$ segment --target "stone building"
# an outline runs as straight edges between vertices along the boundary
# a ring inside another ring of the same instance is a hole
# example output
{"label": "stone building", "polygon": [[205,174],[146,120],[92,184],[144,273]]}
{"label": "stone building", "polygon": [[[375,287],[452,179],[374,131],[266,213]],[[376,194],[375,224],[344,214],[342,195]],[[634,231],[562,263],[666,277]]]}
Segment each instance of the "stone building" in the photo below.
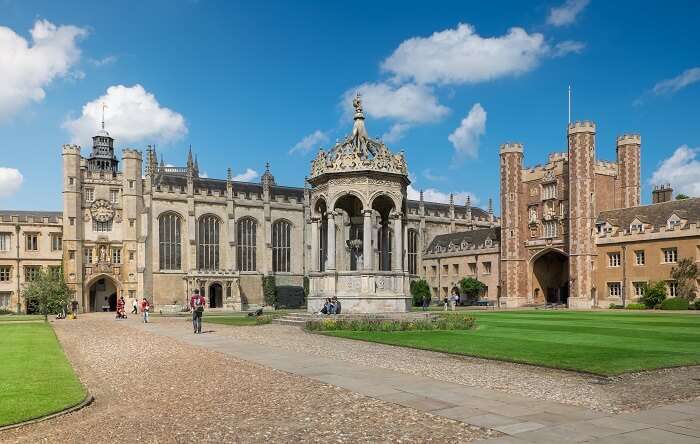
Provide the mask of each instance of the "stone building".
{"label": "stone building", "polygon": [[564,303],[573,308],[590,308],[598,298],[595,275],[597,256],[595,233],[595,219],[602,211],[638,206],[640,201],[640,158],[641,138],[637,135],[625,135],[617,138],[617,162],[607,162],[596,159],[595,139],[596,127],[592,122],[577,122],[568,126],[567,152],[550,154],[547,164],[529,168],[523,166],[523,145],[515,143],[501,145],[500,161],[502,225],[501,278],[502,293],[507,305],[512,307],[543,303]]}
{"label": "stone building", "polygon": [[[700,260],[700,197],[680,200],[670,201],[659,200],[656,204],[600,212],[596,221],[596,243],[598,255],[596,263],[595,286],[599,289],[597,305],[605,308],[610,304],[625,304],[638,301],[642,295],[645,284],[651,281],[664,281],[667,285],[667,297],[677,296],[677,284],[671,277],[671,270],[681,258],[689,258],[696,262]],[[669,187],[659,187],[655,191],[662,190],[664,194],[658,199],[669,199],[672,193]]]}
{"label": "stone building", "polygon": [[[4,213],[0,230],[0,256],[0,303],[9,297],[11,306],[18,303],[24,276],[16,279],[15,226],[20,222],[22,240],[26,229],[40,231],[40,250],[20,257],[22,261],[32,258],[63,267],[64,275],[83,311],[113,310],[119,295],[128,300],[147,296],[159,310],[181,306],[196,287],[206,295],[211,308],[239,309],[263,304],[262,276],[274,276],[277,285],[303,286],[305,276],[311,279],[310,307],[335,288],[348,290],[339,293],[349,311],[353,309],[352,296],[359,289],[384,301],[373,309],[405,310],[407,280],[420,277],[424,249],[436,235],[496,226],[498,222],[492,210],[430,202],[407,199],[407,166],[402,154],[393,154],[382,142],[367,136],[359,98],[355,101],[361,118],[356,116],[353,132],[343,143],[317,157],[305,188],[278,186],[268,164],[258,183],[233,181],[230,169],[225,180],[201,177],[196,156],[190,152],[185,166],[167,166],[152,146],[142,152],[125,147],[119,160],[115,153],[115,139],[103,127],[95,134],[90,152],[84,157],[79,145],[62,146],[63,169],[63,213],[34,213],[30,218],[20,212]],[[359,147],[369,150],[368,165],[348,168],[345,163],[358,153],[346,148]],[[52,233],[60,237],[62,250],[49,250]],[[372,240],[362,245],[362,238]]]}
{"label": "stone building", "polygon": [[60,212],[22,211],[0,211],[0,309],[20,311],[22,303],[19,296],[25,283],[31,281],[41,268],[58,271],[62,261],[62,217]]}
{"label": "stone building", "polygon": [[494,305],[498,305],[499,301],[500,277],[500,240],[501,232],[498,227],[492,228],[482,228],[435,236],[428,246],[423,256],[421,273],[427,281],[431,289],[431,294],[434,299],[443,299],[451,294],[453,289],[459,290],[459,281],[465,277],[471,277],[485,284],[486,288],[479,297]]}

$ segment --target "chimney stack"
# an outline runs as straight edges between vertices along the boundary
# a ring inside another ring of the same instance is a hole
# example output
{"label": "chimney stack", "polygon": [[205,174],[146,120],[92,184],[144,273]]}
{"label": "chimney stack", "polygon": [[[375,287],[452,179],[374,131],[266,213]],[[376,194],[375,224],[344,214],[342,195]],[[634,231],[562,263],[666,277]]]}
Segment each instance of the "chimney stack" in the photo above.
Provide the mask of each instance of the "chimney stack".
{"label": "chimney stack", "polygon": [[669,183],[665,185],[660,185],[654,186],[652,193],[652,204],[667,202],[672,200],[673,196],[673,190]]}

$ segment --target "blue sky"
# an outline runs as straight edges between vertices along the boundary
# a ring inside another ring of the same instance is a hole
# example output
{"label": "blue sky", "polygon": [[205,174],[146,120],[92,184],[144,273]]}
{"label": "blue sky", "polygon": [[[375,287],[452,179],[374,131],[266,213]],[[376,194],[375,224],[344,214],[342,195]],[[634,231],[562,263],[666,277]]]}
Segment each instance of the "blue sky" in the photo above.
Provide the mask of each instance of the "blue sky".
{"label": "blue sky", "polygon": [[566,150],[567,84],[573,86],[573,120],[594,120],[598,127],[597,152],[600,159],[614,160],[616,134],[641,132],[643,202],[649,202],[650,182],[668,182],[687,194],[700,195],[700,111],[700,35],[692,31],[700,14],[699,2],[610,2],[581,0],[529,2],[253,2],[197,1],[41,2],[0,0],[0,209],[61,209],[61,144],[79,141],[88,155],[87,137],[98,128],[100,103],[107,102],[106,129],[117,139],[116,146],[142,149],[154,142],[169,164],[183,164],[189,144],[198,155],[201,170],[211,177],[225,177],[227,166],[237,175],[257,181],[267,160],[279,184],[301,186],[314,153],[351,130],[346,104],[355,91],[363,91],[369,135],[385,138],[394,150],[405,149],[413,179],[411,194],[425,188],[438,201],[454,191],[460,201],[469,193],[484,207],[491,196],[498,202],[498,145],[510,140],[525,144],[527,166],[545,162],[547,152]]}

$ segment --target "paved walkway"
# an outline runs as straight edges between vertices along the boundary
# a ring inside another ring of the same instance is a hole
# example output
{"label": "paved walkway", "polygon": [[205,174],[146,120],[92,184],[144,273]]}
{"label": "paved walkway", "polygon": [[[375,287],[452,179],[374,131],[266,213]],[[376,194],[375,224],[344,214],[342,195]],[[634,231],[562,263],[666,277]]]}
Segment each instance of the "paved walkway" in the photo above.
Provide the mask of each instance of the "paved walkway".
{"label": "paved walkway", "polygon": [[[155,333],[266,366],[344,388],[368,396],[474,425],[491,428],[503,432],[505,436],[482,441],[490,444],[505,443],[670,443],[700,443],[700,400],[670,405],[640,412],[611,415],[579,407],[532,399],[490,390],[451,384],[426,377],[406,374],[386,369],[370,368],[343,361],[240,341],[218,335],[215,331],[196,336],[182,323],[160,323],[156,322],[139,326]],[[213,329],[210,324],[205,330]]]}

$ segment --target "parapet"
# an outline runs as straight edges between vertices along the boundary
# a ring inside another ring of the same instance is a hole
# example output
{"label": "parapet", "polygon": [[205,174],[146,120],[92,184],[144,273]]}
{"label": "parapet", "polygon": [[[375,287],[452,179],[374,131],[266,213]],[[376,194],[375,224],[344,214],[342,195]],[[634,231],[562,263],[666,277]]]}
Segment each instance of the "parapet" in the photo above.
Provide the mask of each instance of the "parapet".
{"label": "parapet", "polygon": [[519,143],[509,142],[505,143],[500,146],[500,154],[509,153],[523,153],[524,149],[523,150],[523,145]]}
{"label": "parapet", "polygon": [[568,125],[568,134],[577,133],[596,133],[596,128],[595,123],[590,121],[576,121]]}
{"label": "parapet", "polygon": [[81,149],[82,148],[78,145],[74,144],[66,144],[62,145],[62,153],[65,154],[73,154],[80,155]]}
{"label": "parapet", "polygon": [[122,158],[125,159],[133,159],[142,160],[142,156],[141,152],[135,149],[126,148],[122,150]]}
{"label": "parapet", "polygon": [[617,137],[617,146],[632,145],[641,145],[641,136],[638,134],[624,134]]}

